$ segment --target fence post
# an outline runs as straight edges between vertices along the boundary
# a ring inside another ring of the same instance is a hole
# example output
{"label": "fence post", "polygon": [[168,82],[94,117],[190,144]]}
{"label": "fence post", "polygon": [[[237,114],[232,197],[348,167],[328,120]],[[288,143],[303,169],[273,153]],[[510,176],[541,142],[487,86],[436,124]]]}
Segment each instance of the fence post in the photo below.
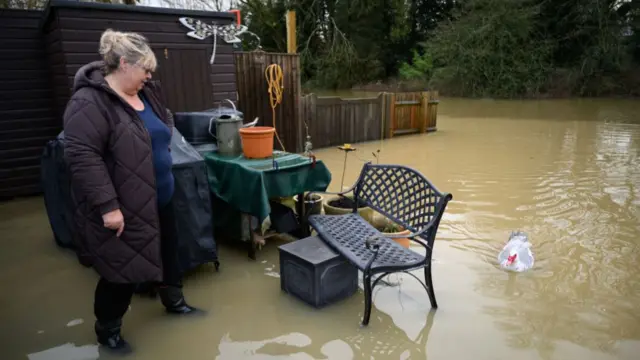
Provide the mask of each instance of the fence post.
{"label": "fence post", "polygon": [[378,95],[378,99],[380,112],[380,134],[379,139],[381,140],[385,138],[385,132],[384,128],[385,122],[385,93],[381,91]]}
{"label": "fence post", "polygon": [[390,139],[394,136],[396,123],[396,108],[395,110],[396,95],[395,93],[391,93],[389,101],[389,114],[390,112],[389,121],[390,129],[389,134]]}
{"label": "fence post", "polygon": [[432,91],[429,95],[427,103],[428,103],[427,107],[427,111],[428,117],[427,116],[428,123],[426,131],[429,132],[437,131],[437,108],[439,103],[438,96],[438,91]]}
{"label": "fence post", "polygon": [[429,126],[429,122],[430,117],[429,114],[429,110],[430,92],[426,91],[427,92],[422,92],[421,97],[421,121],[420,132],[422,133],[426,132]]}
{"label": "fence post", "polygon": [[291,54],[295,54],[297,52],[296,31],[296,10],[288,10],[286,14],[286,22],[287,44],[287,53]]}
{"label": "fence post", "polygon": [[390,113],[389,109],[390,103],[390,93],[386,92],[382,92],[381,111],[381,138],[385,139],[390,137],[389,131],[390,127]]}

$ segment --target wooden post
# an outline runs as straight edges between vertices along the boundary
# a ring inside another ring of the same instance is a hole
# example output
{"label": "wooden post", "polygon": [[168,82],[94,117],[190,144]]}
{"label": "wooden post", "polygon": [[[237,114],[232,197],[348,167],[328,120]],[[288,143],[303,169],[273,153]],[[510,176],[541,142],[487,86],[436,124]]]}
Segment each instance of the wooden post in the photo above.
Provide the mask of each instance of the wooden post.
{"label": "wooden post", "polygon": [[429,110],[430,92],[422,92],[422,104],[421,108],[422,112],[421,121],[421,131],[422,133],[426,132],[429,126],[429,121],[430,117]]}
{"label": "wooden post", "polygon": [[297,50],[296,37],[296,13],[293,9],[286,12],[286,18],[287,40],[287,52],[290,54],[295,54]]}
{"label": "wooden post", "polygon": [[390,105],[390,118],[389,116],[390,124],[390,136],[388,137],[392,138],[394,136],[396,125],[396,109],[395,111],[396,94],[394,93],[391,94]]}
{"label": "wooden post", "polygon": [[388,97],[386,92],[381,92],[380,95],[380,108],[381,112],[380,117],[381,115],[380,127],[381,125],[380,132],[380,139],[381,141],[385,138],[387,137],[386,132],[386,126],[384,126],[388,123],[387,116],[388,111],[387,106],[387,97]]}
{"label": "wooden post", "polygon": [[434,91],[429,93],[427,100],[428,105],[427,106],[427,120],[428,124],[425,131],[430,132],[437,131],[437,108],[439,103],[438,96],[438,91]]}
{"label": "wooden post", "polygon": [[417,125],[416,124],[416,109],[417,107],[419,111],[419,105],[417,106],[411,106],[410,109],[410,129],[415,129],[419,131],[419,129]]}

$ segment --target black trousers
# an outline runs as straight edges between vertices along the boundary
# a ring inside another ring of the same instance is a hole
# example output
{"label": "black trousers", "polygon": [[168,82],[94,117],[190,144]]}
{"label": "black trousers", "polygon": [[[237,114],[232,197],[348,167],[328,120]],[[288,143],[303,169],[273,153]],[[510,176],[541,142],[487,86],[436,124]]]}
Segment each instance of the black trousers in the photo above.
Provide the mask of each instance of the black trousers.
{"label": "black trousers", "polygon": [[[100,323],[104,324],[121,319],[127,310],[130,304],[137,284],[115,283],[110,282],[101,277],[95,289],[94,306],[94,313],[97,319]],[[182,277],[179,266],[177,232],[175,225],[174,211],[172,201],[159,210],[159,219],[161,230],[161,253],[163,265],[163,281],[160,286],[182,287]]]}

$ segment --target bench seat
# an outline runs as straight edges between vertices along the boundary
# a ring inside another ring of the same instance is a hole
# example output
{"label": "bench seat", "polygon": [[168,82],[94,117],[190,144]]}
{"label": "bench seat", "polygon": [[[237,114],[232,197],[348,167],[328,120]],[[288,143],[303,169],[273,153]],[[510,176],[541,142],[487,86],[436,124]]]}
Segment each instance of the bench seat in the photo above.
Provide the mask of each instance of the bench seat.
{"label": "bench seat", "polygon": [[403,247],[392,239],[386,237],[363,218],[356,213],[351,213],[342,215],[313,215],[309,217],[310,224],[317,232],[323,241],[347,258],[350,262],[363,272],[374,253],[365,247],[368,239],[374,240],[379,247],[378,253],[370,269],[372,274],[390,271],[396,271],[407,270],[424,266],[426,258],[414,251]]}

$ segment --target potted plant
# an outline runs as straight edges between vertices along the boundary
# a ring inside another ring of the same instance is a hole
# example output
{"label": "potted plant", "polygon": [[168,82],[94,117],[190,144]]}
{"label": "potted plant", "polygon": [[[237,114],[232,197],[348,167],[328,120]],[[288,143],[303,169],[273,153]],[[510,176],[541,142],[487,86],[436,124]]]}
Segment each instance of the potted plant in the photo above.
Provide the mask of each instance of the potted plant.
{"label": "potted plant", "polygon": [[[376,213],[374,220],[372,221],[372,225],[379,231],[387,235],[407,235],[411,233],[410,231],[405,229],[400,225],[381,215]],[[411,240],[408,238],[393,238],[393,240],[405,248],[409,248]]]}
{"label": "potted plant", "polygon": [[[394,223],[390,223],[392,224],[388,225],[381,230],[382,233],[392,235],[409,235],[411,232],[405,229],[401,226]],[[393,238],[393,240],[405,248],[409,248],[411,240],[408,238]]]}
{"label": "potted plant", "polygon": [[[330,215],[341,215],[353,212],[354,202],[354,195],[333,195],[326,198],[328,199],[323,203],[325,214]],[[370,207],[366,206],[363,202],[359,201],[357,210],[358,214],[366,220],[366,221],[371,223],[372,219],[373,211]]]}

